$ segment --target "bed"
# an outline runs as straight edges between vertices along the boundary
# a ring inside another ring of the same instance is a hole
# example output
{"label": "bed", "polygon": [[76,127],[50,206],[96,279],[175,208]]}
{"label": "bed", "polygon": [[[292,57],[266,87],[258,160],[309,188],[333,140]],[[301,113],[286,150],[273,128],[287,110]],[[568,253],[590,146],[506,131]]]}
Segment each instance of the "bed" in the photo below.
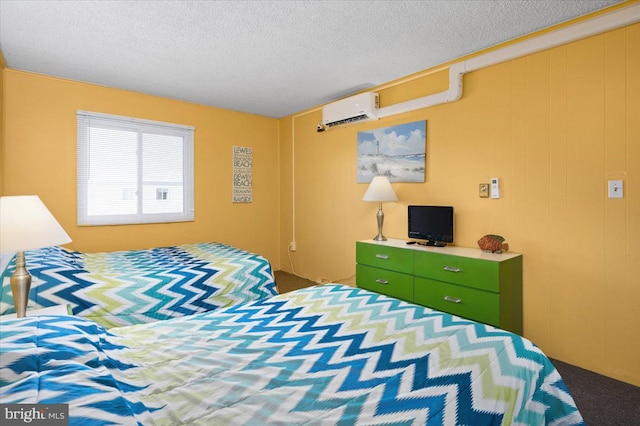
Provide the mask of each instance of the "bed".
{"label": "bed", "polygon": [[583,425],[579,411],[556,369],[533,343],[515,334],[364,290],[338,284],[326,284],[202,313],[153,323],[107,329],[87,319],[71,316],[40,316],[1,322],[0,400],[4,403],[69,404],[70,424],[231,425],[418,425]]}
{"label": "bed", "polygon": [[[263,256],[220,243],[197,243],[138,250],[101,253],[85,253],[69,250],[59,246],[25,252],[27,267],[32,277],[29,305],[29,309],[37,309],[60,305],[68,305],[76,316],[90,319],[106,327],[131,325],[173,318],[216,309],[238,303],[270,296],[277,293],[271,265]],[[2,285],[0,289],[0,315],[15,312],[9,278],[15,269],[15,255],[0,276]]]}

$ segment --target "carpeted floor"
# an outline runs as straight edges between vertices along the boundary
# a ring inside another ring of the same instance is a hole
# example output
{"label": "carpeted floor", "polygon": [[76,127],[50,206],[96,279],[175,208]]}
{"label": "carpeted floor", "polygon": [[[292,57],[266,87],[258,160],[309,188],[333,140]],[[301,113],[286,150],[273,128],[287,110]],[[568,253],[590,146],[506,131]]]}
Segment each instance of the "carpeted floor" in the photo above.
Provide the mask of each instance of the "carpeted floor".
{"label": "carpeted floor", "polygon": [[300,288],[309,287],[317,284],[314,282],[297,276],[283,271],[275,271],[274,273],[276,284],[277,289],[280,294],[289,292],[296,289]]}
{"label": "carpeted floor", "polygon": [[[640,426],[640,388],[557,360],[552,359],[551,361],[559,372],[572,395],[584,419],[587,426]],[[275,271],[276,283],[279,293],[285,293],[299,288],[313,286],[315,282],[281,271]]]}
{"label": "carpeted floor", "polygon": [[563,379],[584,419],[587,426],[640,426],[640,388],[557,360],[551,360]]}

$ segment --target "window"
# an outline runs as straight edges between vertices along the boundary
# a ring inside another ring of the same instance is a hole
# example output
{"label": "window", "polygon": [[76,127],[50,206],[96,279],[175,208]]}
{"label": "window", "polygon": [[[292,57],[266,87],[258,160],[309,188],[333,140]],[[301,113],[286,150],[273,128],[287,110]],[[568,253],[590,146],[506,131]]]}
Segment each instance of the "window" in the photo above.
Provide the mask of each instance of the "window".
{"label": "window", "polygon": [[78,225],[134,224],[187,221],[194,221],[193,170],[193,127],[88,112],[77,111],[78,187]]}

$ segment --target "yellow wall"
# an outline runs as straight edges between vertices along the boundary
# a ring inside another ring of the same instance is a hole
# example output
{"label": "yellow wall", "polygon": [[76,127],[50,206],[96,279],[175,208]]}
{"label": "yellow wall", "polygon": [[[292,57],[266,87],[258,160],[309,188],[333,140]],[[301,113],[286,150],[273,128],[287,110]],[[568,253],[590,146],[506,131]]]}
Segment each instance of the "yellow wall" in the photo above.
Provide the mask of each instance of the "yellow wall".
{"label": "yellow wall", "polygon": [[4,127],[5,129],[4,120],[4,97],[3,95],[4,91],[4,87],[3,83],[4,79],[4,75],[6,66],[3,55],[0,49],[0,195],[3,195],[4,169],[3,161],[4,155]]}
{"label": "yellow wall", "polygon": [[[38,194],[74,241],[68,247],[86,252],[119,250],[204,241],[216,241],[234,245],[267,256],[275,269],[279,269],[279,253],[278,120],[98,86],[5,69],[3,98],[5,118],[4,195]],[[182,223],[120,226],[78,227],[76,223],[76,110],[84,110],[195,126],[195,221]],[[253,147],[253,203],[231,204],[232,168],[232,149],[233,145]]]}
{"label": "yellow wall", "polygon": [[[377,204],[360,201],[368,185],[356,183],[356,132],[427,119],[427,182],[394,184],[400,203],[384,203],[386,236],[406,239],[406,207],[410,204],[454,205],[456,210],[455,245],[474,247],[478,238],[490,232],[505,236],[513,251],[524,254],[524,333],[550,356],[640,386],[640,275],[636,270],[640,262],[640,23],[464,75],[464,95],[460,101],[318,133],[315,129],[322,116],[319,109],[281,120],[281,244],[282,268],[315,279],[355,281],[355,241],[375,236]],[[407,87],[432,93],[448,86],[440,71],[424,79],[422,90],[415,81],[381,90],[381,101],[406,99]],[[493,177],[501,178],[501,199],[480,199],[477,186]],[[607,199],[607,178],[624,179],[625,199]],[[293,211],[295,207],[295,251],[288,262],[287,245],[294,237]]]}

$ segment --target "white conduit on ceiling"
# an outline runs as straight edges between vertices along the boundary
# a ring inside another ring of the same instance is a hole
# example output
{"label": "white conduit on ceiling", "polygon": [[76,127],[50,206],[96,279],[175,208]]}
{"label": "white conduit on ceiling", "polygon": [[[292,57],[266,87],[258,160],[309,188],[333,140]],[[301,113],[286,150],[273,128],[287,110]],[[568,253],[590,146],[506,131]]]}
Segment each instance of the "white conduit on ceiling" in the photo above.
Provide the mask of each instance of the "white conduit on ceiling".
{"label": "white conduit on ceiling", "polygon": [[451,65],[449,69],[449,87],[446,91],[381,108],[377,110],[377,117],[381,118],[458,100],[462,97],[463,90],[462,83],[463,75],[466,73],[555,47],[611,30],[635,23],[640,21],[640,4],[636,4],[545,34],[493,51]]}
{"label": "white conduit on ceiling", "polygon": [[[640,3],[635,3],[626,7],[544,34],[453,64],[449,67],[449,87],[446,91],[403,102],[378,109],[376,114],[378,118],[386,117],[459,100],[463,93],[463,74],[555,47],[635,23],[640,22]],[[293,229],[292,242],[295,242],[295,225],[296,221],[295,206],[295,173],[293,168],[295,163],[294,150],[295,143],[294,126],[296,116],[292,117],[292,200],[293,208],[292,225]]]}

